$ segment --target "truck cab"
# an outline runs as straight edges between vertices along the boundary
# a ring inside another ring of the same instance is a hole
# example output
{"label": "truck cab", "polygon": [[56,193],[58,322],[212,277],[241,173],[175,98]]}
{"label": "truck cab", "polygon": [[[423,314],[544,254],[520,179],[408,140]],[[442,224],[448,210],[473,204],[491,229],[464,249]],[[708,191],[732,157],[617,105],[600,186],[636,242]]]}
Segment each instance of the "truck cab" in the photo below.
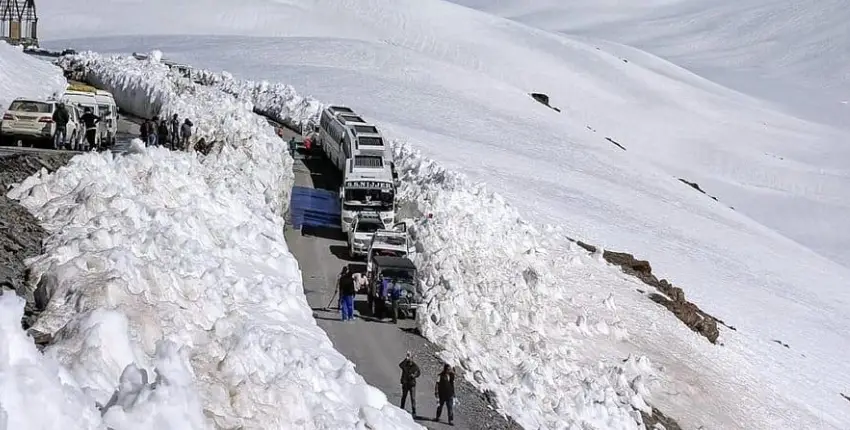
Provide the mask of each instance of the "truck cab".
{"label": "truck cab", "polygon": [[374,232],[368,246],[367,257],[367,274],[372,264],[372,260],[377,256],[404,257],[408,257],[410,253],[411,245],[406,223],[401,222],[393,225],[392,229],[382,229]]}

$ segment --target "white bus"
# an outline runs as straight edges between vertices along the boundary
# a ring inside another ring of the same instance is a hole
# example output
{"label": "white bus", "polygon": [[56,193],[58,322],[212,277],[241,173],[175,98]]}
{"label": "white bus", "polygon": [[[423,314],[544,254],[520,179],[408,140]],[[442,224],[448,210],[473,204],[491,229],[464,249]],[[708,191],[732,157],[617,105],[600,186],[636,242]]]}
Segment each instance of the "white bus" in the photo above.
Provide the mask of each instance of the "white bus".
{"label": "white bus", "polygon": [[381,156],[355,155],[346,161],[343,173],[343,183],[340,191],[341,211],[341,227],[343,232],[348,232],[357,212],[377,212],[386,228],[391,229],[395,219],[395,187],[390,167]]}
{"label": "white bus", "polygon": [[345,167],[345,160],[348,158],[344,149],[344,143],[347,137],[350,141],[353,138],[351,130],[344,126],[342,122],[337,118],[337,114],[344,113],[354,114],[349,107],[331,105],[325,108],[322,113],[320,119],[319,140],[323,151],[327,157],[340,171],[344,171]]}

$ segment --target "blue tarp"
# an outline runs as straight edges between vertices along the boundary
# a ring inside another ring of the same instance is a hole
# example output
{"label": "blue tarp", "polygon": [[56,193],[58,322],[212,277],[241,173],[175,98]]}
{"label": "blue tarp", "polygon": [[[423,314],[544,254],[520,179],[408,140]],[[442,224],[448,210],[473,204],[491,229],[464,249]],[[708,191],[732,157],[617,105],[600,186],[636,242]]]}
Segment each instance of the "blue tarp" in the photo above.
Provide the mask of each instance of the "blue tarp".
{"label": "blue tarp", "polygon": [[294,186],[291,194],[290,211],[290,221],[294,228],[298,229],[304,226],[315,227],[340,228],[340,206],[338,193],[326,190],[322,190],[299,186]]}

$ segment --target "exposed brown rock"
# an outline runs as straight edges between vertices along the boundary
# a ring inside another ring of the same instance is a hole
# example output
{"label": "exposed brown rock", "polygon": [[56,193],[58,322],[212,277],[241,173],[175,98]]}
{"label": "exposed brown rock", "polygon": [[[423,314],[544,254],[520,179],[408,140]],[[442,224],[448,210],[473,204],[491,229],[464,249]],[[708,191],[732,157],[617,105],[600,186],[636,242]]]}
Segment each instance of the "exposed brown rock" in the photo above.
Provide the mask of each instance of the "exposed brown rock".
{"label": "exposed brown rock", "polygon": [[[658,292],[649,294],[650,299],[670,310],[673,314],[692,330],[704,336],[712,343],[716,344],[719,336],[718,323],[717,319],[701,310],[698,306],[686,300],[685,295],[682,289],[674,286],[664,279],[659,280],[653,275],[651,266],[648,261],[636,259],[633,255],[626,253],[609,251],[605,250],[602,257],[608,262],[618,266],[626,273],[636,277],[646,284],[655,288]],[[596,252],[596,247],[580,241],[575,241],[578,245],[590,252]]]}
{"label": "exposed brown rock", "polygon": [[42,241],[47,234],[41,227],[38,220],[17,202],[7,197],[6,193],[11,186],[22,181],[43,168],[53,171],[65,164],[73,154],[33,152],[7,155],[0,157],[0,231],[0,287],[5,290],[14,290],[18,295],[27,299],[22,326],[26,329],[33,324],[37,316],[38,308],[34,302],[34,295],[27,292],[25,287],[37,280],[32,280],[24,263],[26,259],[39,255],[42,251]]}
{"label": "exposed brown rock", "polygon": [[654,407],[650,407],[653,409],[650,415],[643,411],[640,412],[643,419],[644,424],[647,429],[654,429],[657,424],[659,424],[665,428],[665,430],[682,430],[682,429],[677,422],[663,414],[661,411]]}

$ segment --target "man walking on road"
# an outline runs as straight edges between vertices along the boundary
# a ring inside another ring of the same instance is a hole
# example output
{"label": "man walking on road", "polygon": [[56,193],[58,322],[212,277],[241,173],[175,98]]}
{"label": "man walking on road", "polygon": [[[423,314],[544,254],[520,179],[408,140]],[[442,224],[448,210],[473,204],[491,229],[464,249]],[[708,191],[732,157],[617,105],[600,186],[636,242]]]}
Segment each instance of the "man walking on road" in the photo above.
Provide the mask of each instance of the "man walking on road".
{"label": "man walking on road", "polygon": [[420,376],[420,370],[417,364],[412,359],[412,353],[408,351],[404,360],[398,364],[402,371],[401,375],[402,395],[400,407],[404,409],[408,393],[410,396],[411,408],[412,416],[417,417],[415,395],[416,379]]}
{"label": "man walking on road", "polygon": [[54,143],[53,142],[54,149],[60,149],[65,147],[67,137],[66,134],[66,130],[70,117],[69,113],[63,102],[58,102],[52,117],[55,124]]}
{"label": "man walking on road", "polygon": [[391,302],[392,318],[392,322],[397,325],[398,321],[399,301],[403,291],[397,280],[393,279],[391,282],[389,290],[389,294]]}
{"label": "man walking on road", "polygon": [[99,150],[96,144],[98,128],[97,124],[101,121],[101,117],[95,115],[90,107],[86,107],[84,113],[80,118],[85,128],[85,136],[88,143],[88,149],[90,150],[94,149]]}
{"label": "man walking on road", "polygon": [[341,317],[342,321],[349,321],[354,319],[354,300],[356,292],[353,279],[349,274],[349,270],[347,266],[345,266],[342,271],[339,281],[339,286]]}
{"label": "man walking on road", "polygon": [[439,422],[443,406],[445,405],[447,409],[448,419],[448,424],[453,425],[453,406],[455,394],[454,384],[455,374],[450,365],[446,363],[442,371],[438,376],[438,379],[435,385],[435,396],[439,401],[434,421]]}

